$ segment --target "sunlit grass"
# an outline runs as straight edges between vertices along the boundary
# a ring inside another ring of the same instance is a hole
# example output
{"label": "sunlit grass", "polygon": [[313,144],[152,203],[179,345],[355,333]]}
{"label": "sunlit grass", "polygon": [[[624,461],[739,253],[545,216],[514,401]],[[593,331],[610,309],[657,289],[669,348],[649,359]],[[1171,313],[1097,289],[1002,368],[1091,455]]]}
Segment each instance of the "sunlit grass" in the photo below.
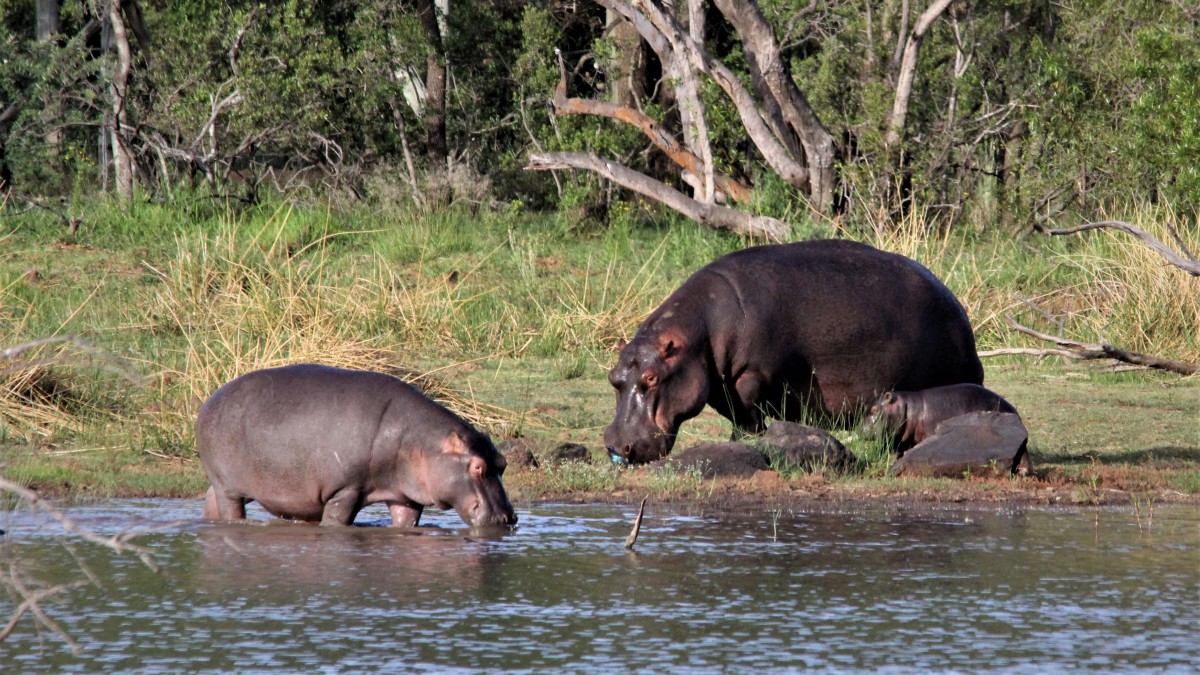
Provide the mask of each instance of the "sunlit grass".
{"label": "sunlit grass", "polygon": [[[279,205],[248,210],[210,209],[201,217],[153,204],[125,212],[102,205],[76,236],[36,215],[0,237],[11,253],[0,261],[0,348],[47,335],[79,335],[133,366],[147,382],[139,385],[94,365],[51,348],[36,354],[37,367],[13,369],[0,362],[0,443],[75,449],[107,467],[135,461],[193,461],[191,430],[198,405],[226,381],[253,369],[305,361],[388,372],[409,379],[495,437],[530,434],[548,442],[578,441],[596,449],[612,411],[611,390],[603,379],[619,340],[631,337],[639,322],[696,269],[724,252],[750,243],[688,224],[578,232],[546,218],[508,213],[440,213],[298,210]],[[1063,238],[994,239],[968,232],[939,233],[916,213],[894,227],[849,229],[840,233],[915,258],[944,280],[968,309],[981,349],[1040,345],[1008,328],[1009,315],[1035,328],[1183,360],[1200,361],[1200,285],[1121,232],[1099,231]],[[685,475],[625,474],[602,466],[547,470],[545,482],[567,492],[631,489],[683,494],[697,489]],[[1194,215],[1135,205],[1110,213],[1174,243],[1165,225],[1174,227],[1194,252],[1200,249]],[[856,437],[843,440],[859,462],[838,481],[886,476],[892,453],[878,443]],[[728,439],[729,423],[710,414],[685,424],[680,444]],[[1048,442],[1042,402],[1052,388],[1040,388],[1020,407],[1039,443]],[[1088,428],[1054,430],[1053,444],[1070,447]],[[1120,430],[1104,452],[1117,451],[1122,439],[1143,444],[1141,429]],[[1009,359],[999,363],[1022,372],[1036,367],[1033,361]],[[49,455],[40,460],[51,466],[68,456]],[[40,281],[24,278],[27,269],[40,270]],[[87,449],[102,446],[122,449],[104,454]],[[117,481],[120,470],[104,468]]]}

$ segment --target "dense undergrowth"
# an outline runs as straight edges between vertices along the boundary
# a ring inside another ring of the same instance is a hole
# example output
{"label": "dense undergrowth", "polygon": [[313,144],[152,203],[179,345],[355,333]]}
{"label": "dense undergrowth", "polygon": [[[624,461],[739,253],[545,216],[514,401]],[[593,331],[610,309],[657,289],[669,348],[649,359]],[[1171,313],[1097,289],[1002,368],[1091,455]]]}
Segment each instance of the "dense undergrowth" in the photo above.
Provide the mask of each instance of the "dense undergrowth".
{"label": "dense undergrowth", "polygon": [[[595,445],[612,402],[603,380],[618,341],[631,336],[639,320],[700,265],[750,242],[678,221],[636,222],[631,218],[604,227],[555,217],[503,211],[308,210],[277,203],[261,207],[202,211],[143,204],[123,209],[100,203],[89,210],[78,232],[68,233],[56,219],[35,211],[0,221],[0,347],[46,338],[64,338],[21,354],[23,366],[0,360],[0,444],[11,453],[42,454],[34,481],[76,483],[68,468],[87,458],[106,467],[113,487],[141,480],[145,463],[175,466],[169,485],[195,485],[191,427],[199,403],[227,379],[256,368],[306,360],[392,372],[415,382],[498,438],[523,435]],[[961,229],[946,236],[930,230],[918,215],[886,228],[810,225],[795,237],[846,236],[911,256],[931,268],[964,301],[982,349],[1039,345],[1012,330],[1006,316],[1048,333],[1191,361],[1200,361],[1200,288],[1139,243],[1118,233],[1092,232],[1070,238],[1004,237]],[[1193,250],[1200,249],[1194,214],[1135,205],[1110,212],[1171,242],[1172,227]],[[852,476],[880,476],[889,458],[871,439],[843,438],[863,461]],[[560,469],[545,479],[569,491],[581,482],[606,485],[616,474],[596,468],[590,481]],[[661,490],[687,492],[692,484],[657,476]],[[988,361],[1025,368],[1033,361]]]}

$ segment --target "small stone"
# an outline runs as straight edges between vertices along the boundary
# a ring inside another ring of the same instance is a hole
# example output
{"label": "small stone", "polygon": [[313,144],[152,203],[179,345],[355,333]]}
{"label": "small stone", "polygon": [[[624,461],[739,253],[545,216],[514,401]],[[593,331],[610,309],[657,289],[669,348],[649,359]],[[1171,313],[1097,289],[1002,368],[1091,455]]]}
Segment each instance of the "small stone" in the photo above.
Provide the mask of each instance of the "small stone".
{"label": "small stone", "polygon": [[725,477],[747,478],[753,476],[756,472],[770,470],[766,459],[760,451],[746,444],[738,442],[718,442],[698,445],[679,452],[666,459],[652,464],[651,466],[669,466],[681,472],[698,467],[704,478]]}
{"label": "small stone", "polygon": [[587,447],[580,444],[567,442],[560,444],[550,451],[547,456],[547,460],[552,466],[566,462],[574,462],[591,463],[592,459],[591,454]]}
{"label": "small stone", "polygon": [[535,446],[530,440],[522,438],[506,439],[497,444],[497,450],[504,456],[509,468],[526,468],[533,469],[538,468],[539,464],[533,451]]}
{"label": "small stone", "polygon": [[793,471],[797,470],[810,471],[817,469],[830,468],[840,470],[847,468],[852,463],[852,457],[841,442],[823,430],[793,422],[777,421],[768,428],[761,442],[775,471]]}

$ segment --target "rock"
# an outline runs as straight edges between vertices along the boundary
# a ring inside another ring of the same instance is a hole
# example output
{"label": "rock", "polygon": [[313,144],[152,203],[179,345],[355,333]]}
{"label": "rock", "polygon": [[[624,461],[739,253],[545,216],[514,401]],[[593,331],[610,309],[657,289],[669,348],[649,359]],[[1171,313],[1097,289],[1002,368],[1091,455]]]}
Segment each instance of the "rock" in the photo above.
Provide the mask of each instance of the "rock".
{"label": "rock", "polygon": [[770,470],[766,459],[760,451],[746,444],[738,442],[718,442],[701,444],[676,453],[664,460],[651,464],[651,466],[668,466],[682,472],[695,467],[699,468],[704,478],[725,477],[747,478],[759,471]]}
{"label": "rock", "polygon": [[1028,434],[1018,414],[988,411],[969,413],[942,421],[935,433],[913,447],[892,465],[891,474],[895,476],[931,476],[956,477],[985,475],[1002,476],[1018,473],[1023,475],[1031,471],[1027,450]]}
{"label": "rock", "polygon": [[763,437],[761,443],[775,471],[811,471],[815,469],[830,468],[841,470],[849,467],[853,459],[841,442],[823,430],[787,421],[777,421],[770,425]]}
{"label": "rock", "polygon": [[576,462],[591,463],[592,459],[590,451],[585,446],[575,443],[561,443],[549,452],[546,457],[548,464],[555,465],[567,462]]}
{"label": "rock", "polygon": [[538,468],[539,464],[534,453],[535,444],[528,439],[517,438],[515,439],[505,439],[497,444],[497,448],[505,458],[509,468],[525,468],[534,469]]}

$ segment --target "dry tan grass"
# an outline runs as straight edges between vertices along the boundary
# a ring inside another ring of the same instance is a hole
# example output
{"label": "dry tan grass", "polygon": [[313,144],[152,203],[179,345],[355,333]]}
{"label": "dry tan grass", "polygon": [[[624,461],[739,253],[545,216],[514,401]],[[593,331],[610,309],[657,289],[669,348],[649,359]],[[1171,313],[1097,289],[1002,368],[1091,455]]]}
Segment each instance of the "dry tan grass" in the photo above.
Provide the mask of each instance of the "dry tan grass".
{"label": "dry tan grass", "polygon": [[[1035,345],[1006,325],[1005,316],[1027,316],[1027,321],[1078,340],[1109,343],[1123,348],[1195,362],[1200,360],[1200,282],[1166,263],[1144,244],[1119,232],[1099,231],[1073,235],[1076,239],[1066,243],[1069,252],[1054,255],[1048,241],[1039,241],[1036,234],[1030,241],[973,245],[962,236],[942,234],[928,227],[923,216],[918,211],[893,227],[875,229],[868,239],[872,245],[908,256],[925,264],[954,291],[967,310],[982,348]],[[1200,250],[1200,236],[1187,217],[1176,212],[1142,205],[1124,208],[1112,218],[1124,219],[1174,245],[1168,226],[1178,233],[1193,253]],[[1021,289],[997,278],[1003,273],[1010,277],[1020,269],[1047,271]]]}
{"label": "dry tan grass", "polygon": [[[1068,329],[1080,339],[1112,344],[1125,348],[1195,362],[1200,359],[1200,281],[1171,266],[1144,244],[1120,232],[1098,231],[1078,234],[1074,252],[1064,257],[1064,263],[1076,266],[1083,272],[1085,280],[1054,298],[1056,312],[1069,318]],[[1154,211],[1144,208],[1135,211],[1132,223],[1166,242],[1175,243],[1168,226],[1176,232],[1193,253],[1200,249],[1200,238],[1195,227],[1188,228],[1180,214],[1170,211]]]}
{"label": "dry tan grass", "polygon": [[406,350],[404,346],[450,333],[450,323],[460,319],[455,304],[461,302],[447,280],[422,278],[406,281],[374,264],[352,283],[339,284],[329,278],[323,253],[299,262],[297,254],[287,255],[276,239],[267,246],[245,246],[229,231],[214,237],[180,241],[178,257],[159,273],[163,283],[147,298],[148,311],[157,323],[184,336],[186,343],[180,370],[164,373],[159,394],[165,399],[175,398],[181,402],[149,412],[156,426],[187,440],[200,403],[222,384],[252,370],[310,361],[343,368],[387,372],[414,384],[479,427],[501,434],[518,415],[449,388],[435,373],[423,373],[403,361],[402,353],[429,353],[429,344],[421,344],[422,350]]}

